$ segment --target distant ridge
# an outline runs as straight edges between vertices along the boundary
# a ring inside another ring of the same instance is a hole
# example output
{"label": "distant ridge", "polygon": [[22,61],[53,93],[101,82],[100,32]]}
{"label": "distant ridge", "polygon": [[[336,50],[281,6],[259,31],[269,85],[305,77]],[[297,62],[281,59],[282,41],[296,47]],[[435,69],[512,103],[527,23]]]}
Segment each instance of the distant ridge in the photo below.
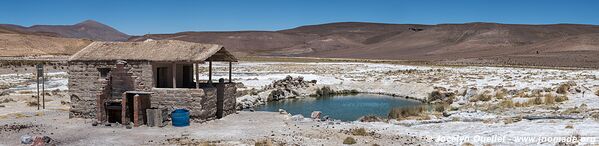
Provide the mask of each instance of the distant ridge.
{"label": "distant ridge", "polygon": [[183,32],[171,34],[153,34],[131,37],[128,41],[139,41],[147,39],[172,39],[203,43],[215,43],[222,44],[229,50],[239,55],[285,56],[340,58],[384,59],[469,64],[527,65],[536,66],[568,66],[591,67],[599,68],[599,58],[594,56],[599,55],[599,26],[593,25],[569,24],[533,25],[519,24],[506,24],[479,22],[460,24],[440,24],[436,25],[371,23],[357,22],[340,22],[326,24],[301,26],[296,28],[277,31],[243,31],[221,32]]}

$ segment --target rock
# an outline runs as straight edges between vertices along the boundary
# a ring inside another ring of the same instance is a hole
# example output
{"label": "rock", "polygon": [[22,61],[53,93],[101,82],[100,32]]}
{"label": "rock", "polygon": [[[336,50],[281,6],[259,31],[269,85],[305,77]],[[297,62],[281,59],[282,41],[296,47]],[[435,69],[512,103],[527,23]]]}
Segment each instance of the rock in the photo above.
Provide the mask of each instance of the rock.
{"label": "rock", "polygon": [[5,105],[0,105],[0,109],[1,108],[5,107]]}
{"label": "rock", "polygon": [[127,129],[132,129],[132,126],[131,125],[127,125],[126,128]]}
{"label": "rock", "polygon": [[280,109],[278,110],[280,114],[287,114],[287,113],[284,109]]}
{"label": "rock", "polygon": [[97,126],[99,124],[98,121],[93,121],[92,124],[92,126]]}
{"label": "rock", "polygon": [[295,115],[291,117],[292,121],[302,121],[304,118],[304,116],[300,114],[296,115]]}
{"label": "rock", "polygon": [[42,139],[45,143],[49,143],[53,140],[48,136],[43,136]]}
{"label": "rock", "polygon": [[320,119],[322,113],[319,111],[313,111],[311,114],[311,118],[314,119]]}
{"label": "rock", "polygon": [[328,116],[323,116],[323,120],[326,121],[328,121],[332,119]]}
{"label": "rock", "polygon": [[2,91],[0,91],[0,96],[10,95],[9,94],[9,92],[4,90]]}
{"label": "rock", "polygon": [[34,139],[30,136],[28,135],[24,135],[20,137],[21,143],[22,144],[32,144],[33,140]]}
{"label": "rock", "polygon": [[37,137],[33,140],[33,144],[30,146],[45,146],[46,142],[44,141],[43,137]]}
{"label": "rock", "polygon": [[445,111],[441,114],[445,117],[447,117],[451,116],[451,114]]}

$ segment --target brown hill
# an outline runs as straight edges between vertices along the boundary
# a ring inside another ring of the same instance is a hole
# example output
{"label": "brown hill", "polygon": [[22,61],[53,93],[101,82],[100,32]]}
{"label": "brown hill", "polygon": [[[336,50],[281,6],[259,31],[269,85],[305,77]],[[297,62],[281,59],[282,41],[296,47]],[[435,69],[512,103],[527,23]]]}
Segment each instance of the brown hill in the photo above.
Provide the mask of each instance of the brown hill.
{"label": "brown hill", "polygon": [[128,39],[129,35],[123,33],[111,27],[101,23],[91,20],[87,20],[80,23],[73,25],[36,25],[29,27],[25,27],[16,25],[6,24],[0,24],[0,33],[8,33],[27,34],[42,35],[59,37],[76,38],[81,38],[102,41],[123,41]]}
{"label": "brown hill", "polygon": [[130,41],[138,41],[148,39],[174,39],[205,43],[219,43],[238,54],[259,55],[318,57],[384,59],[423,61],[466,64],[471,63],[496,64],[503,65],[507,64],[526,65],[561,66],[599,67],[599,59],[587,59],[580,63],[580,59],[589,54],[599,55],[599,44],[593,43],[599,36],[594,33],[599,33],[599,26],[570,24],[540,25],[527,25],[484,23],[451,24],[429,25],[365,23],[351,22],[304,26],[292,29],[277,31],[249,31],[227,32],[187,32],[172,34],[151,34],[131,38]]}
{"label": "brown hill", "polygon": [[47,55],[70,55],[75,53],[86,46],[93,41],[83,39],[65,38],[53,37],[36,35],[24,34],[20,34],[0,33],[0,57],[11,56],[24,56]]}

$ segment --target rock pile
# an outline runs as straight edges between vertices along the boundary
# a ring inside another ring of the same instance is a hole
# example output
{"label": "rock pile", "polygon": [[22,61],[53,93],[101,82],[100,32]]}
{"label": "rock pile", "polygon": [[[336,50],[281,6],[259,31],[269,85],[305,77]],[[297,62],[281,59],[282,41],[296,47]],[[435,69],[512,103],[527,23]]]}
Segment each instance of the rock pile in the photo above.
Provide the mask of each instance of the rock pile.
{"label": "rock pile", "polygon": [[269,101],[277,101],[282,99],[293,98],[303,96],[308,96],[314,93],[317,89],[316,84],[316,80],[307,81],[301,76],[296,77],[288,76],[283,79],[274,81],[272,84],[265,86],[262,90],[253,92],[252,94],[242,96],[237,99],[237,109],[244,109],[254,107],[254,106],[264,104]]}

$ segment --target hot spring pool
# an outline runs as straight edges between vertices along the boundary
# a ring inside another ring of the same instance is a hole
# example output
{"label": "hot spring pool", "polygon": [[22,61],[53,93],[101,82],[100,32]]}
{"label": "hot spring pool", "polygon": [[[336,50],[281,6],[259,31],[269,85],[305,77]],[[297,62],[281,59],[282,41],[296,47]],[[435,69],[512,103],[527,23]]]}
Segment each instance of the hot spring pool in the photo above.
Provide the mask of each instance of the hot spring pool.
{"label": "hot spring pool", "polygon": [[295,99],[289,99],[273,102],[269,102],[268,104],[256,107],[255,110],[260,111],[272,111],[276,112],[280,109],[284,109],[288,112],[294,115],[297,114],[301,114],[308,118],[313,111],[321,111],[325,115],[334,119],[338,119],[344,121],[354,121],[365,115],[374,115],[386,117],[392,108],[400,108],[420,105],[421,103],[415,100],[405,99],[390,96],[367,94],[358,94],[356,95],[348,95],[316,98],[310,97]]}

